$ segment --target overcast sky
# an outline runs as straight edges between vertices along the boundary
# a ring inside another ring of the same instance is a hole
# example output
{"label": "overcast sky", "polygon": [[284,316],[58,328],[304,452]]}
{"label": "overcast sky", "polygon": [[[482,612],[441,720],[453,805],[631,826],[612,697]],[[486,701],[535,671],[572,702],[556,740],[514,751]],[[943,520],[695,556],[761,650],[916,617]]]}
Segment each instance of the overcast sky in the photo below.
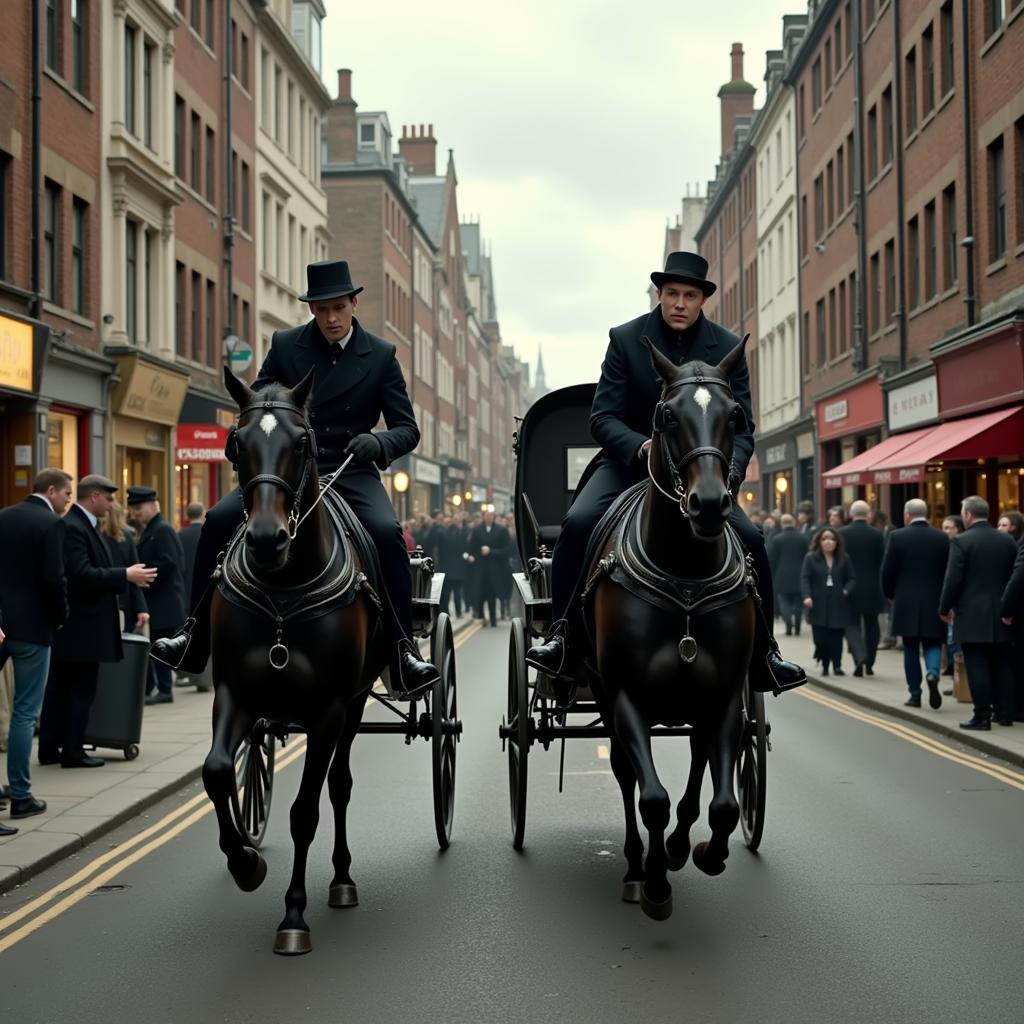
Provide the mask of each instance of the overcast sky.
{"label": "overcast sky", "polygon": [[661,264],[667,218],[674,220],[687,184],[705,191],[721,151],[718,87],[729,78],[732,42],[745,45],[745,78],[759,89],[755,104],[762,105],[765,50],[781,48],[782,14],[806,12],[804,0],[723,0],[717,3],[586,0],[520,0],[512,6],[462,0],[391,0],[387,4],[327,0],[323,39],[324,80],[335,97],[339,66],[353,69],[353,95],[362,110],[386,110],[397,139],[403,124],[433,123],[438,143],[438,171],[443,172],[448,148],[454,150],[461,218],[478,218],[493,255],[496,296],[503,339],[534,367],[541,346],[550,388],[597,378],[609,328],[646,311],[648,275]]}

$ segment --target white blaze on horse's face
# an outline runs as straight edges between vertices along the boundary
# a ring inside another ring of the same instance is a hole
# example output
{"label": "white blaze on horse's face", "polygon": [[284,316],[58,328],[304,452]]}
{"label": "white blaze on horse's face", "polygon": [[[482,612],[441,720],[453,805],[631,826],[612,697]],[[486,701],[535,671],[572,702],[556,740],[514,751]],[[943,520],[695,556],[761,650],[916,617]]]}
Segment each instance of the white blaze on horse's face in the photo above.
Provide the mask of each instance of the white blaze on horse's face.
{"label": "white blaze on horse's face", "polygon": [[702,415],[706,417],[708,407],[711,400],[711,394],[707,388],[702,386],[697,388],[693,396],[694,399],[701,409]]}
{"label": "white blaze on horse's face", "polygon": [[276,417],[272,414],[268,412],[264,414],[259,423],[260,427],[268,437],[269,437],[278,424]]}

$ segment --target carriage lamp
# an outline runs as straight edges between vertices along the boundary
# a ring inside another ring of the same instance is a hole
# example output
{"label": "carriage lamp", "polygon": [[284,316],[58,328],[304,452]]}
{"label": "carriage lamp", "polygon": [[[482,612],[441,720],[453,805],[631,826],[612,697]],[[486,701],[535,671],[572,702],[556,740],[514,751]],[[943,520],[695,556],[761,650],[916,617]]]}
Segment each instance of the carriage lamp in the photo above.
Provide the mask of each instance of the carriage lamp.
{"label": "carriage lamp", "polygon": [[459,493],[452,496],[451,501],[452,504],[457,507],[461,505],[462,501],[462,497]]}
{"label": "carriage lamp", "polygon": [[392,478],[393,489],[398,493],[403,494],[408,490],[410,482],[410,476],[404,471],[397,471]]}
{"label": "carriage lamp", "polygon": [[775,490],[780,494],[785,494],[788,489],[788,480],[784,477],[781,476],[776,478],[775,483]]}

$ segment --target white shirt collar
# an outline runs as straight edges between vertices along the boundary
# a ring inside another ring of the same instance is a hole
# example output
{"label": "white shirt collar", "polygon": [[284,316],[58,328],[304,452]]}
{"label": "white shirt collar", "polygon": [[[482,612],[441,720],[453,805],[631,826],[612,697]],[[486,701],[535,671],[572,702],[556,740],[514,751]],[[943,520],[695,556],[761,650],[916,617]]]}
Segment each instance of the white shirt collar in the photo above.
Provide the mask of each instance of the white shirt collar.
{"label": "white shirt collar", "polygon": [[98,527],[98,518],[81,504],[76,503],[77,507],[86,515],[94,529]]}
{"label": "white shirt collar", "polygon": [[343,351],[352,337],[354,332],[354,323],[345,336],[336,343]]}
{"label": "white shirt collar", "polygon": [[911,525],[914,523],[921,522],[928,523],[927,517],[923,516],[918,516],[911,519]]}
{"label": "white shirt collar", "polygon": [[56,514],[56,510],[47,496],[42,493],[33,493],[30,497],[38,499],[44,503]]}

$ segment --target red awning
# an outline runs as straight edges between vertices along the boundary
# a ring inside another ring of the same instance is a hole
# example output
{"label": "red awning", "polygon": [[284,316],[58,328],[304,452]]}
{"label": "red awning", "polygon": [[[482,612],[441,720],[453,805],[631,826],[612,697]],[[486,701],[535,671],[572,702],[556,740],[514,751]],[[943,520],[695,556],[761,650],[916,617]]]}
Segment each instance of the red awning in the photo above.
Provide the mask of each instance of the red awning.
{"label": "red awning", "polygon": [[825,472],[824,476],[825,486],[830,488],[867,483],[872,479],[870,469],[881,460],[896,453],[921,439],[935,428],[923,428],[891,436],[851,459]]}
{"label": "red awning", "polygon": [[877,459],[872,462],[871,469],[875,483],[912,483],[924,480],[927,464],[939,461],[960,461],[1024,455],[1024,407],[1015,407],[953,421],[931,428],[920,439],[883,459]]}

